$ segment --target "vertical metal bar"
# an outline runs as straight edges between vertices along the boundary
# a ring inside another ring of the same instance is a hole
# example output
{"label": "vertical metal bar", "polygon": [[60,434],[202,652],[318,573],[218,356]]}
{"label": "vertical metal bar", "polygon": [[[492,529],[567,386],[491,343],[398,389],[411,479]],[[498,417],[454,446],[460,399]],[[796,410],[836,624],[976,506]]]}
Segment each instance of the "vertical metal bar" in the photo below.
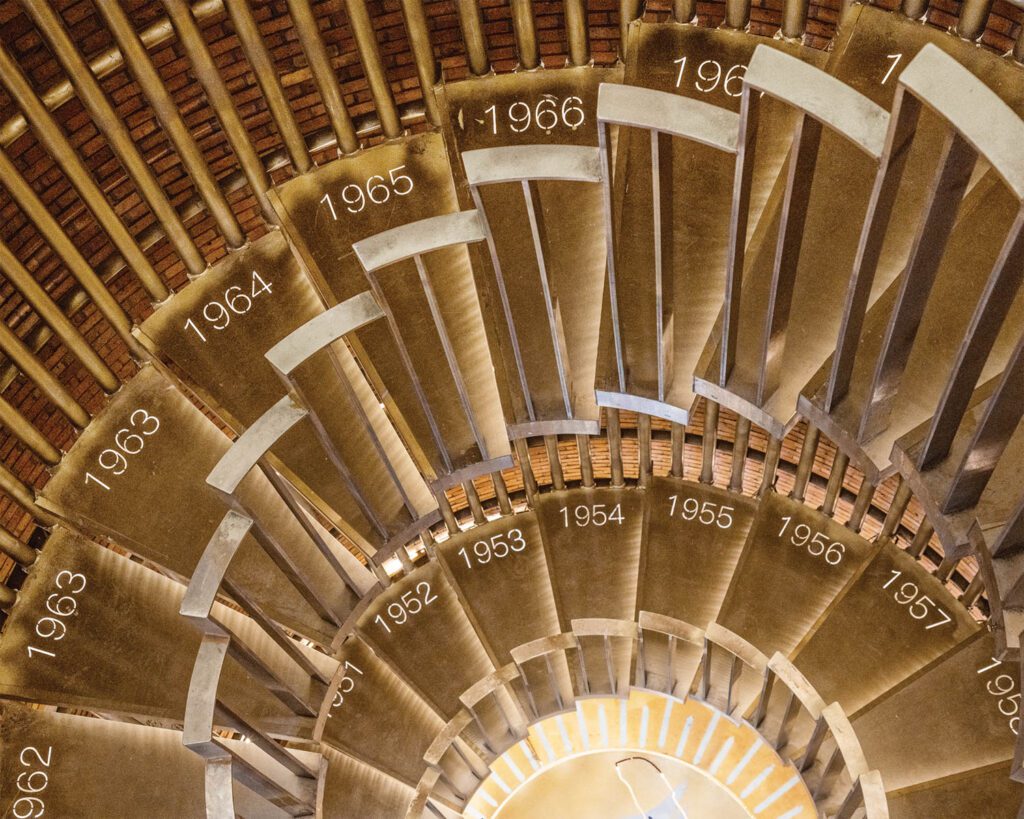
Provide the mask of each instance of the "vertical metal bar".
{"label": "vertical metal bar", "polygon": [[607,417],[607,434],[611,475],[611,484],[616,487],[624,485],[624,474],[622,457],[621,434],[619,411],[609,407],[606,411]]}
{"label": "vertical metal bar", "polygon": [[540,61],[532,0],[510,0],[512,22],[519,61],[519,68],[531,71],[540,65]]}
{"label": "vertical metal bar", "polygon": [[729,486],[730,490],[736,492],[742,492],[743,488],[744,469],[748,449],[751,424],[750,420],[742,416],[737,419],[736,433],[732,451],[731,475]]}
{"label": "vertical metal bar", "polygon": [[766,668],[763,676],[761,688],[758,694],[756,706],[751,714],[749,721],[755,728],[759,728],[766,717],[772,693],[776,678],[775,674],[770,668]]}
{"label": "vertical metal bar", "polygon": [[821,510],[825,514],[831,517],[835,511],[835,507],[843,485],[849,462],[849,456],[842,452],[837,452],[831,469]]}
{"label": "vertical metal bar", "polygon": [[[551,661],[551,656],[548,652],[544,657],[548,680],[556,701],[559,711],[564,710],[565,705],[560,687],[558,684],[554,670]],[[582,651],[579,656],[582,658]]]}
{"label": "vertical metal bar", "polygon": [[565,488],[564,477],[559,455],[557,436],[548,435],[544,437],[544,444],[549,462],[552,481],[553,486],[555,490],[561,490]]}
{"label": "vertical metal bar", "polygon": [[675,22],[683,24],[692,23],[696,23],[696,11],[697,5],[696,0],[673,0],[672,9],[672,17]]}
{"label": "vertical metal bar", "polygon": [[59,60],[82,103],[159,221],[167,237],[191,274],[199,274],[205,267],[205,262],[174,207],[170,203],[154,173],[137,148],[122,118],[117,115],[86,62],[73,43],[61,18],[49,3],[22,0],[22,6],[40,30],[44,32],[55,56]]}
{"label": "vertical metal bar", "polygon": [[719,405],[715,402],[706,399],[702,441],[702,462],[699,482],[705,484],[711,485],[714,480],[714,461],[717,445],[717,429],[719,414]]}
{"label": "vertical metal bar", "polygon": [[730,215],[730,228],[726,267],[725,302],[720,357],[719,386],[725,386],[734,362],[738,335],[747,232],[755,153],[755,144],[759,115],[760,103],[758,94],[745,85],[741,97],[739,130]]}
{"label": "vertical metal bar", "polygon": [[960,7],[958,20],[955,29],[955,33],[962,38],[971,41],[978,40],[984,33],[989,15],[993,4],[993,0],[965,0]]}
{"label": "vertical metal bar", "polygon": [[[319,416],[313,408],[309,397],[296,380],[289,376],[285,376],[285,381],[291,392],[295,394],[308,411],[307,417],[312,425],[315,436],[348,492],[365,518],[384,540],[389,536],[387,530],[359,488],[352,473]],[[414,516],[415,510],[405,491],[380,445],[364,412],[346,378],[342,377],[338,380],[345,388],[357,410],[356,414],[373,441],[381,463],[385,464],[407,508]]]}
{"label": "vertical metal bar", "polygon": [[850,518],[846,525],[851,530],[858,533],[862,530],[864,520],[874,494],[875,486],[864,478],[856,496]]}
{"label": "vertical metal bar", "polygon": [[959,598],[959,601],[967,608],[974,606],[978,598],[985,590],[984,578],[979,571],[972,579],[967,588]]}
{"label": "vertical metal bar", "polygon": [[1024,543],[1024,498],[1020,498],[1010,513],[998,540],[992,547],[992,556],[999,556],[1016,553]]}
{"label": "vertical metal bar", "polygon": [[501,472],[495,472],[490,475],[501,514],[506,515],[512,514],[513,510],[510,500],[507,487]]}
{"label": "vertical metal bar", "polygon": [[991,475],[1024,414],[1024,336],[1022,336],[1005,368],[999,383],[987,402],[983,414],[963,456],[943,501],[942,510],[947,515],[973,506],[979,501]]}
{"label": "vertical metal bar", "polygon": [[594,477],[593,466],[589,446],[589,436],[585,435],[576,435],[576,442],[579,456],[581,471],[581,480],[584,487],[590,488],[594,486]]}
{"label": "vertical metal bar", "polygon": [[900,11],[905,16],[912,20],[918,21],[924,20],[928,10],[929,0],[902,0]]}
{"label": "vertical metal bar", "polygon": [[602,645],[605,659],[606,671],[608,675],[611,692],[613,696],[617,695],[618,687],[617,675],[615,674],[612,653],[611,641],[609,635],[603,635],[603,640]]}
{"label": "vertical metal bar", "polygon": [[433,493],[445,525],[451,535],[459,534],[461,530],[454,512],[445,492],[439,489],[434,489]]}
{"label": "vertical metal bar", "polygon": [[932,575],[945,584],[960,561],[948,557],[944,557],[938,567],[937,566]]}
{"label": "vertical metal bar", "polygon": [[0,349],[21,372],[80,430],[89,424],[90,416],[64,386],[28,348],[7,325],[5,321],[0,321]]}
{"label": "vertical metal bar", "polygon": [[822,744],[828,733],[828,724],[824,717],[819,717],[806,744],[803,752],[796,764],[798,771],[803,772],[812,766],[820,750]]}
{"label": "vertical metal bar", "polygon": [[734,655],[731,662],[727,686],[726,706],[723,713],[731,716],[732,712],[732,701],[735,684],[742,673],[743,665],[742,661],[739,657]]}
{"label": "vertical metal bar", "polygon": [[607,123],[598,121],[598,138],[602,172],[602,188],[605,223],[606,249],[606,262],[609,299],[618,385],[619,392],[625,392],[626,388],[624,360],[618,305],[618,297],[616,280],[615,253],[616,239],[614,222],[612,189],[613,181],[613,163],[612,150]]}
{"label": "vertical metal bar", "polygon": [[118,379],[48,294],[18,259],[4,242],[0,240],[0,270],[78,360],[108,394],[114,392],[120,385]]}
{"label": "vertical metal bar", "polygon": [[483,506],[474,484],[470,481],[467,481],[462,484],[466,495],[468,504],[475,524],[482,525],[488,521],[484,512]]}
{"label": "vertical metal bar", "polygon": [[781,454],[782,439],[769,435],[767,441],[761,483],[757,493],[757,497],[763,497],[767,492],[772,491],[775,484],[776,474]]}
{"label": "vertical metal bar", "polygon": [[656,352],[658,387],[658,400],[663,402],[665,398],[665,362],[664,339],[663,254],[661,175],[660,158],[660,147],[661,133],[656,130],[650,130],[650,141],[652,184],[652,225],[654,248],[654,269]]}
{"label": "vertical metal bar", "polygon": [[431,432],[431,436],[440,455],[446,471],[451,471],[452,463],[443,439],[436,419],[428,401],[404,340],[400,328],[375,274],[367,270],[366,275],[377,302],[385,314],[401,360],[412,385]]}
{"label": "vertical metal bar", "polygon": [[785,0],[784,5],[781,32],[784,39],[801,41],[805,33],[808,8],[809,4],[808,0]]}
{"label": "vertical metal bar", "polygon": [[467,62],[471,74],[478,76],[483,76],[491,72],[491,68],[488,56],[488,50],[482,22],[481,15],[477,0],[457,0],[457,7],[462,35],[467,54]]}
{"label": "vertical metal bar", "polygon": [[911,488],[901,476],[891,504],[888,510],[879,535],[879,539],[893,537],[897,531],[911,497]]}
{"label": "vertical metal bar", "polygon": [[919,558],[927,547],[934,533],[934,527],[925,519],[923,519],[906,552],[916,559]]}
{"label": "vertical metal bar", "polygon": [[475,186],[470,186],[470,193],[476,210],[483,222],[485,238],[496,282],[515,363],[518,378],[528,419],[531,421],[536,420],[536,416],[531,393],[526,373],[517,331],[497,250],[479,188]]}
{"label": "vertical metal bar", "polygon": [[342,98],[336,76],[320,33],[319,27],[309,0],[288,0],[289,11],[299,37],[299,41],[311,70],[341,152],[349,154],[359,150],[359,142],[354,125]]}
{"label": "vertical metal bar", "polygon": [[441,123],[433,89],[439,78],[438,63],[434,56],[433,48],[422,0],[401,0],[402,9],[410,46],[413,56],[422,93],[428,121],[435,126]]}
{"label": "vertical metal bar", "polygon": [[643,630],[638,630],[637,662],[635,678],[637,687],[644,688],[648,688],[647,659],[645,639]]}
{"label": "vertical metal bar", "polygon": [[674,695],[676,685],[675,662],[677,643],[677,636],[669,634],[668,639],[667,664],[667,672],[666,676],[668,684],[667,693],[670,695]]}
{"label": "vertical metal bar", "polygon": [[271,181],[234,106],[230,93],[215,64],[187,0],[162,0],[180,44],[192,64],[196,78],[202,86],[253,193],[256,197],[265,220],[272,224],[278,224],[278,217],[266,194],[271,186]]}
{"label": "vertical metal bar", "polygon": [[988,356],[1024,278],[1024,207],[1017,217],[976,307],[970,324],[959,349],[957,358],[918,458],[918,467],[923,470],[930,468],[946,456],[970,401],[972,392],[980,377]]}
{"label": "vertical metal bar", "polygon": [[421,255],[416,254],[414,260],[419,276],[446,359],[453,378],[461,405],[474,438],[484,459],[488,458],[486,442],[480,433],[470,402],[468,392],[437,300]]}
{"label": "vertical metal bar", "polygon": [[525,494],[526,494],[528,503],[531,507],[535,506],[538,489],[529,455],[528,442],[524,439],[516,439],[513,443],[522,474]]}
{"label": "vertical metal bar", "polygon": [[641,486],[648,486],[652,475],[651,436],[651,417],[641,413],[638,417],[638,449],[639,453],[638,464],[639,482]]}
{"label": "vertical metal bar", "polygon": [[536,191],[529,180],[522,180],[521,184],[541,283],[553,352],[561,390],[566,417],[573,418],[571,387],[567,361],[566,345],[556,302],[548,275],[543,248],[539,215],[540,209]]}
{"label": "vertical metal bar", "polygon": [[702,660],[701,679],[697,695],[699,700],[707,700],[710,692],[712,655],[713,644],[705,637],[704,642],[704,648]]}
{"label": "vertical metal bar", "polygon": [[302,598],[325,620],[338,626],[342,626],[342,620],[331,608],[329,601],[309,584],[306,573],[297,566],[286,548],[276,537],[272,535],[258,522],[257,521],[250,531],[262,549],[278,567]]}
{"label": "vertical metal bar", "polygon": [[128,67],[138,83],[168,138],[174,147],[195,188],[229,247],[237,248],[244,244],[246,239],[241,227],[182,117],[179,108],[167,90],[138,35],[120,3],[98,3],[97,8],[117,42]]}
{"label": "vertical metal bar", "polygon": [[1011,52],[1012,59],[1019,63],[1024,64],[1024,26],[1021,26]]}
{"label": "vertical metal bar", "polygon": [[901,276],[897,302],[892,310],[874,373],[870,396],[860,424],[861,440],[869,437],[886,423],[887,414],[910,355],[940,263],[954,223],[959,204],[966,189],[977,154],[969,144],[954,130],[950,129],[941,150],[938,169],[931,181],[919,223],[905,268]]}
{"label": "vertical metal bar", "polygon": [[808,115],[802,115],[795,131],[787,165],[785,194],[783,200],[774,258],[771,286],[762,339],[761,360],[756,401],[758,405],[762,405],[778,386],[802,244],[811,191],[820,144],[822,125]]}
{"label": "vertical metal bar", "polygon": [[402,130],[397,107],[380,55],[373,24],[368,12],[365,0],[344,0],[360,58],[384,135],[389,138],[401,136]]}
{"label": "vertical metal bar", "polygon": [[750,16],[750,0],[726,0],[725,27],[742,31],[746,30],[749,24]]}
{"label": "vertical metal bar", "polygon": [[830,413],[848,392],[867,308],[883,245],[889,226],[895,201],[901,182],[921,111],[921,101],[897,84],[889,126],[860,236],[848,288],[824,404],[825,410]]}
{"label": "vertical metal bar", "polygon": [[592,693],[592,691],[583,651],[579,638],[576,639],[576,650],[581,679],[583,690],[586,694]]}
{"label": "vertical metal bar", "polygon": [[569,64],[578,67],[589,65],[591,61],[587,14],[587,0],[564,0],[564,8],[565,24],[569,58]]}
{"label": "vertical metal bar", "polygon": [[247,0],[224,0],[224,4],[246,56],[252,67],[263,95],[292,164],[300,174],[312,169],[312,161],[304,139],[280,82],[277,69],[263,40]]}
{"label": "vertical metal bar", "polygon": [[61,168],[84,202],[154,301],[161,301],[168,297],[170,292],[96,184],[85,165],[45,106],[36,94],[25,76],[6,48],[0,46],[0,78],[15,102],[22,111],[41,142],[53,157],[58,157]]}
{"label": "vertical metal bar", "polygon": [[792,490],[790,496],[793,500],[800,501],[804,500],[806,488],[810,475],[813,469],[816,452],[820,433],[819,429],[808,424],[805,434]]}
{"label": "vertical metal bar", "polygon": [[832,752],[822,771],[820,779],[812,794],[813,800],[817,803],[827,797],[833,785],[836,774],[843,765],[843,761],[840,748],[837,746]]}
{"label": "vertical metal bar", "polygon": [[776,751],[781,750],[788,741],[791,724],[799,709],[800,703],[794,692],[790,691],[779,725],[773,745]]}
{"label": "vertical metal bar", "polygon": [[672,422],[670,435],[671,451],[671,476],[678,478],[685,478],[684,459],[685,427],[678,423]]}

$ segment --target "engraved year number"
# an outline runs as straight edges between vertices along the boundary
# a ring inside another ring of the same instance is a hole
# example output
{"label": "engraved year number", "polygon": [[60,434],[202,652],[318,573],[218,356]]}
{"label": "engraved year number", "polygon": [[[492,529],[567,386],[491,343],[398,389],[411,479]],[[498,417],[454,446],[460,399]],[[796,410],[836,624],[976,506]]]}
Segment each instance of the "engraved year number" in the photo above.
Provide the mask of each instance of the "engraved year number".
{"label": "engraved year number", "polygon": [[47,746],[44,752],[33,746],[28,746],[22,749],[18,759],[25,770],[19,771],[15,783],[17,791],[20,795],[11,806],[12,815],[17,819],[35,819],[44,815],[45,809],[43,795],[49,783],[49,774],[47,770],[51,765],[52,755],[52,746]]}
{"label": "engraved year number", "polygon": [[[54,583],[56,590],[47,597],[45,607],[48,614],[42,616],[36,621],[35,634],[41,639],[57,642],[63,639],[67,632],[67,618],[77,615],[78,595],[85,590],[87,583],[85,575],[64,570],[57,574]],[[29,645],[27,651],[29,657],[42,656],[55,657],[55,651]]]}
{"label": "engraved year number", "polygon": [[[233,316],[241,316],[251,311],[254,305],[254,300],[263,293],[272,294],[272,282],[265,281],[257,271],[253,270],[249,295],[241,286],[235,285],[227,288],[219,298],[205,304],[201,312],[204,327],[218,331],[226,329],[231,322]],[[206,336],[192,317],[185,322],[185,328],[193,331],[204,344],[207,340]]]}
{"label": "engraved year number", "polygon": [[[742,93],[742,79],[747,69],[747,65],[735,64],[726,69],[718,60],[706,59],[698,64],[696,70],[696,76],[693,80],[693,85],[696,90],[702,93],[708,94],[714,92],[720,85],[725,95],[732,97],[740,97]],[[683,86],[684,79],[688,79],[687,72],[687,55],[673,61],[679,68],[676,79],[675,85],[677,89]]]}
{"label": "engraved year number", "polygon": [[404,592],[399,600],[388,605],[385,611],[386,618],[379,614],[374,618],[374,622],[379,624],[388,633],[392,633],[392,626],[400,626],[408,622],[411,617],[419,613],[426,607],[438,599],[437,595],[432,593],[430,585],[427,581],[421,581],[416,585],[415,589]]}
{"label": "engraved year number", "polygon": [[[110,475],[117,476],[124,474],[129,464],[128,457],[136,455],[143,451],[147,438],[155,434],[160,428],[160,419],[141,407],[129,415],[129,426],[118,430],[114,436],[114,446],[102,450],[97,459],[99,467],[107,471]],[[110,487],[106,482],[90,472],[85,472],[85,484],[92,482],[109,492]]]}
{"label": "engraved year number", "polygon": [[844,543],[832,541],[822,532],[813,530],[806,524],[798,524],[789,529],[793,519],[789,516],[783,516],[782,525],[778,535],[781,538],[790,530],[790,542],[795,546],[807,548],[808,553],[815,557],[821,558],[830,565],[838,565],[842,560],[846,548]]}

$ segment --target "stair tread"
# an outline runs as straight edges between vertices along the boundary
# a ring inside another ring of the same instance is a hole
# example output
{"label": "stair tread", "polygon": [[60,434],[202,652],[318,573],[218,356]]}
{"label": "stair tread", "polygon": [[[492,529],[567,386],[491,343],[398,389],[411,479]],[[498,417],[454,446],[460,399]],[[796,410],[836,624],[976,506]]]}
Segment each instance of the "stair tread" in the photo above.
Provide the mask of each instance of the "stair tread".
{"label": "stair tread", "polygon": [[[29,774],[22,781],[26,791],[10,785],[0,797],[0,812],[13,816],[42,810],[60,816],[84,815],[101,816],[141,815],[159,817],[199,816],[205,813],[204,762],[182,746],[180,732],[151,727],[34,710],[10,703],[0,704],[0,716],[5,740],[0,764],[5,782],[14,783],[21,772]],[[35,793],[42,779],[30,772],[42,772],[47,783]],[[116,771],[116,787],[112,787],[111,773]],[[34,798],[42,802],[22,801]]]}
{"label": "stair tread", "polygon": [[510,650],[518,645],[559,633],[558,617],[548,572],[543,541],[534,512],[523,512],[510,517],[501,517],[438,544],[437,553],[448,574],[454,581],[469,616],[479,631],[481,638],[494,654],[499,667],[511,661]]}
{"label": "stair tread", "polygon": [[[226,510],[225,504],[204,481],[231,443],[159,370],[149,365],[115,395],[103,413],[86,429],[57,469],[43,493],[42,500],[87,531],[111,537],[124,546],[183,578],[189,578]],[[329,645],[334,631],[296,590],[250,535],[242,544],[229,572],[230,578],[249,593],[271,617],[313,639]],[[353,594],[332,571],[263,476],[254,474],[244,481],[238,493],[248,507],[259,510],[260,520],[280,541],[289,544],[289,553],[342,618],[356,606]],[[119,429],[153,431],[144,437],[144,449],[109,471],[98,467],[100,457],[111,446]],[[110,489],[86,481],[85,473],[98,474]],[[124,475],[112,475],[120,465]]]}
{"label": "stair tread", "polygon": [[[720,609],[758,508],[757,501],[739,496],[718,488],[677,479],[653,478],[649,491],[648,513],[642,551],[637,609],[662,614],[702,628],[714,620]],[[695,501],[697,514],[690,514]]]}
{"label": "stair tread", "polygon": [[338,658],[343,676],[328,712],[321,738],[328,745],[351,754],[361,761],[411,786],[416,784],[425,767],[423,755],[444,723],[439,716],[388,668],[361,639],[353,638],[348,640]]}
{"label": "stair tread", "polygon": [[[853,717],[852,722],[870,766],[880,769],[887,790],[903,788],[991,763],[1008,762],[1013,757],[1020,690],[1017,665],[994,660],[995,645],[991,634],[981,632],[891,690]],[[943,753],[922,753],[922,749],[939,749]],[[1001,715],[1000,706],[1011,713]]]}
{"label": "stair tread", "polygon": [[550,492],[539,496],[535,509],[549,564],[562,631],[570,631],[572,619],[590,617],[628,620],[634,618],[638,580],[638,569],[645,512],[645,498],[640,492],[622,488],[603,487]]}
{"label": "stair tread", "polygon": [[716,619],[719,624],[743,637],[768,656],[777,651],[788,654],[812,628],[822,613],[875,550],[871,544],[845,527],[796,501],[770,492],[762,501],[746,542],[726,598]]}
{"label": "stair tread", "polygon": [[887,542],[822,617],[822,621],[796,649],[794,663],[827,702],[838,701],[847,713],[853,713],[979,630],[979,625],[945,587],[909,555]]}
{"label": "stair tread", "polygon": [[394,584],[376,596],[359,621],[358,630],[361,637],[405,679],[424,700],[433,704],[439,713],[450,719],[460,708],[459,695],[494,669],[456,594],[438,564],[431,562],[400,582]]}

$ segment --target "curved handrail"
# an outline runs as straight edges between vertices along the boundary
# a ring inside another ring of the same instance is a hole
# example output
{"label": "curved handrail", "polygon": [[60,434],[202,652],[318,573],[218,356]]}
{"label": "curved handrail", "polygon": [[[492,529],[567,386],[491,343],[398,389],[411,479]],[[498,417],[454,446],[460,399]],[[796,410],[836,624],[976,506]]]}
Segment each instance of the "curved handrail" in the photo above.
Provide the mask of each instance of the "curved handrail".
{"label": "curved handrail", "polygon": [[744,95],[758,91],[785,102],[838,133],[876,160],[881,157],[890,117],[888,112],[845,83],[808,63],[770,46],[758,45],[743,77]]}
{"label": "curved handrail", "polygon": [[467,210],[424,219],[386,230],[354,243],[353,249],[365,270],[371,272],[413,257],[448,247],[485,240],[486,232],[478,211]]}
{"label": "curved handrail", "polygon": [[936,45],[928,42],[899,75],[898,82],[952,125],[989,163],[1004,181],[1019,201],[1024,201],[1024,122],[1002,99],[970,71]]}
{"label": "curved handrail", "polygon": [[348,334],[384,316],[371,291],[365,291],[332,307],[299,327],[278,342],[266,352],[265,357],[280,375],[289,376],[299,366],[312,356]]}
{"label": "curved handrail", "polygon": [[598,182],[602,180],[599,149],[582,146],[550,144],[493,147],[466,151],[460,155],[470,186],[480,186],[505,182],[550,180],[580,182]]}
{"label": "curved handrail", "polygon": [[291,428],[308,415],[308,410],[295,403],[290,396],[286,395],[264,413],[240,435],[218,462],[206,479],[207,484],[227,495],[232,495],[250,471]]}
{"label": "curved handrail", "polygon": [[597,116],[600,123],[640,128],[683,138],[729,153],[736,153],[739,130],[739,115],[719,106],[668,92],[610,83],[601,83],[598,94]]}

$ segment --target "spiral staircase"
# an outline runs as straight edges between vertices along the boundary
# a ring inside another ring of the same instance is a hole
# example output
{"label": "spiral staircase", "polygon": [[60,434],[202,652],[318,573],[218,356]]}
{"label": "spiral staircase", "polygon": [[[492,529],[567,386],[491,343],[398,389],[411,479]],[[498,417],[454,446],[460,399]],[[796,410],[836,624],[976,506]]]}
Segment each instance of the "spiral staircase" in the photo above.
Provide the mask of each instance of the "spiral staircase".
{"label": "spiral staircase", "polygon": [[0,815],[14,817],[776,817],[1024,817],[1024,740],[1019,740],[1024,563],[1024,10],[1007,2],[862,4],[606,3],[163,0],[155,2],[24,0],[0,4],[1,374]]}

